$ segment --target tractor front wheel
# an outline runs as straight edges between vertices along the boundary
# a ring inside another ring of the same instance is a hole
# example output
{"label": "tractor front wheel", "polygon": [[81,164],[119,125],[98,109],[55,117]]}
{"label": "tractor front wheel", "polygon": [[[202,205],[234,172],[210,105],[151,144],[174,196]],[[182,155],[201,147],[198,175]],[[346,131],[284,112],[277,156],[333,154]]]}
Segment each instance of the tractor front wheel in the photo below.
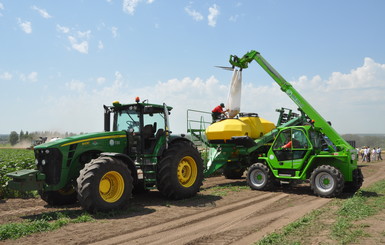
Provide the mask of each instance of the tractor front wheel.
{"label": "tractor front wheel", "polygon": [[203,181],[203,163],[200,155],[198,151],[192,143],[187,141],[176,141],[178,142],[171,143],[163,155],[158,165],[157,182],[157,189],[166,197],[177,200],[194,196],[198,192]]}
{"label": "tractor front wheel", "polygon": [[341,193],[344,188],[344,179],[342,173],[336,168],[332,166],[328,165],[321,165],[315,169],[312,173],[310,178],[310,182],[311,188],[316,195],[323,197],[333,197],[337,196]]}
{"label": "tractor front wheel", "polygon": [[89,163],[80,171],[80,175],[77,180],[78,186],[78,198],[81,205],[84,209],[92,213],[98,211],[107,211],[126,208],[129,204],[129,200],[132,195],[133,185],[133,179],[130,171],[126,165],[121,160],[110,157],[100,157],[93,160]]}
{"label": "tractor front wheel", "polygon": [[77,202],[77,194],[75,190],[72,185],[68,186],[56,191],[47,191],[39,190],[38,192],[41,198],[50,205],[55,206],[68,205],[73,204]]}

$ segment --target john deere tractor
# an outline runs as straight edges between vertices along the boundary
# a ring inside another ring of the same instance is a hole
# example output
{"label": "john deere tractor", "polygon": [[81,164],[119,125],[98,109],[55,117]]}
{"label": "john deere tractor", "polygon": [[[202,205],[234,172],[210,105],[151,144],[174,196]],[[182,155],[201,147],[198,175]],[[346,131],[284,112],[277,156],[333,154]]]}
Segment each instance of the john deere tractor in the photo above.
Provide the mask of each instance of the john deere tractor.
{"label": "john deere tractor", "polygon": [[139,192],[157,188],[165,197],[173,199],[181,199],[194,196],[199,190],[203,180],[203,165],[201,157],[193,143],[183,136],[171,135],[168,117],[172,107],[161,105],[142,102],[137,98],[134,104],[122,104],[118,102],[113,102],[112,106],[104,106],[104,132],[87,134],[70,137],[39,145],[34,148],[36,160],[36,170],[23,170],[7,174],[13,179],[7,183],[9,187],[18,190],[39,190],[40,197],[50,205],[62,205],[74,203],[78,200],[82,207],[89,212],[106,211],[125,208],[128,204],[133,192]]}

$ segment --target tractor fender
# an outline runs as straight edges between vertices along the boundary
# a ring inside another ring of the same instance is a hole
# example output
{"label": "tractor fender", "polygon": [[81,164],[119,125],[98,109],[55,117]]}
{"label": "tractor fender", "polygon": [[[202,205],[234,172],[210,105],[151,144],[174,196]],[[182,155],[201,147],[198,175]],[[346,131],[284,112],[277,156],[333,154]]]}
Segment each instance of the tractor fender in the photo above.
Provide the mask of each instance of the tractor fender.
{"label": "tractor fender", "polygon": [[138,176],[136,167],[134,161],[127,155],[122,153],[110,152],[104,152],[100,154],[101,157],[104,156],[110,157],[117,158],[123,161],[127,166],[130,170],[135,184],[138,180]]}

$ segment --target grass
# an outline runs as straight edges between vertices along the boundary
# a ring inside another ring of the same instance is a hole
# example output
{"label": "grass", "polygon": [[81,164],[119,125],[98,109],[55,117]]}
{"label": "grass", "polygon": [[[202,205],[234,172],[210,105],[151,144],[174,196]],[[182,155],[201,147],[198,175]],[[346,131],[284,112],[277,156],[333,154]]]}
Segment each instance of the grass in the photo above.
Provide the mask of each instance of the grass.
{"label": "grass", "polygon": [[0,149],[0,199],[4,198],[21,197],[30,197],[35,195],[30,192],[23,192],[19,191],[11,190],[5,184],[11,179],[5,174],[15,171],[23,169],[31,169],[35,168],[35,164],[34,153],[32,150],[20,149]]}
{"label": "grass", "polygon": [[15,239],[35,233],[40,232],[56,230],[57,229],[71,223],[80,223],[93,221],[94,219],[89,213],[82,213],[77,215],[79,216],[73,215],[76,213],[72,212],[55,212],[44,214],[39,217],[34,219],[30,219],[24,222],[16,223],[12,223],[0,225],[0,241],[8,239]]}
{"label": "grass", "polygon": [[315,210],[298,220],[286,226],[279,231],[270,234],[254,244],[262,245],[271,244],[308,244],[314,234],[321,235],[318,233],[323,232],[322,237],[326,240],[324,244],[347,244],[359,241],[359,238],[367,236],[365,229],[368,225],[356,225],[357,221],[363,220],[379,213],[385,209],[385,179],[367,188],[360,190],[349,199],[336,199],[323,208]]}

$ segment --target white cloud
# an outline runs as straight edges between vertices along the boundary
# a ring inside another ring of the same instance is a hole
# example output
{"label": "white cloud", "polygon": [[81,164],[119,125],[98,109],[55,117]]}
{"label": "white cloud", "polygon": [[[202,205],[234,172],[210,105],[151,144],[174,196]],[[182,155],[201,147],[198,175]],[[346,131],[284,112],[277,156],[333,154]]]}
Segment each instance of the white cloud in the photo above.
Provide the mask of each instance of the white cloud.
{"label": "white cloud", "polygon": [[239,15],[233,15],[235,16],[230,16],[229,21],[233,22],[237,22],[237,21],[239,17]]}
{"label": "white cloud", "polygon": [[102,41],[99,40],[98,45],[98,49],[100,50],[104,49],[104,45]]}
{"label": "white cloud", "polygon": [[[0,10],[4,10],[4,6],[0,1]],[[3,15],[0,11],[0,17],[3,16]]]}
{"label": "white cloud", "polygon": [[115,38],[118,36],[118,31],[117,33],[118,29],[118,28],[114,26],[112,28],[111,26],[111,31],[114,39]]}
{"label": "white cloud", "polygon": [[11,73],[7,72],[2,72],[4,73],[0,74],[0,80],[11,80],[13,77]]}
{"label": "white cloud", "polygon": [[91,31],[89,30],[82,32],[81,31],[77,31],[77,37],[83,39],[89,39],[91,35]]}
{"label": "white cloud", "polygon": [[140,1],[141,0],[123,0],[123,11],[131,15],[133,15],[135,11],[135,9]]}
{"label": "white cloud", "polygon": [[217,18],[220,13],[220,12],[217,5],[215,4],[211,7],[209,7],[208,24],[210,26],[215,27],[217,22]]}
{"label": "white cloud", "polygon": [[19,17],[18,19],[18,23],[20,27],[25,33],[30,34],[32,33],[32,23],[28,21],[22,21]]}
{"label": "white cloud", "polygon": [[[131,15],[133,15],[138,4],[144,0],[123,0],[123,11]],[[147,4],[151,4],[155,1],[153,0],[147,0],[146,2]]]}
{"label": "white cloud", "polygon": [[192,17],[195,21],[199,21],[203,20],[203,15],[197,11],[189,8],[191,7],[189,6],[185,7],[185,9],[186,13]]}
{"label": "white cloud", "polygon": [[20,80],[25,81],[33,82],[37,82],[38,80],[38,73],[36,72],[32,72],[26,75],[22,73],[21,75],[20,73]]}
{"label": "white cloud", "polygon": [[52,16],[44,9],[39,8],[36,6],[32,6],[31,8],[36,11],[44,18],[49,19],[47,18],[52,18]]}
{"label": "white cloud", "polygon": [[71,81],[67,83],[66,82],[66,87],[70,89],[71,90],[78,92],[82,92],[84,90],[85,86],[86,85],[82,82],[75,80],[73,80]]}
{"label": "white cloud", "polygon": [[98,77],[96,80],[97,84],[101,85],[102,84],[106,82],[106,78],[104,77]]}
{"label": "white cloud", "polygon": [[68,36],[68,40],[70,41],[71,45],[72,48],[77,51],[81,53],[87,54],[88,52],[88,42],[86,41],[81,41],[83,42],[78,41],[75,37],[71,36]]}
{"label": "white cloud", "polygon": [[70,28],[63,26],[57,25],[56,27],[57,31],[61,32],[62,33],[66,33],[64,34],[69,33],[70,29]]}

